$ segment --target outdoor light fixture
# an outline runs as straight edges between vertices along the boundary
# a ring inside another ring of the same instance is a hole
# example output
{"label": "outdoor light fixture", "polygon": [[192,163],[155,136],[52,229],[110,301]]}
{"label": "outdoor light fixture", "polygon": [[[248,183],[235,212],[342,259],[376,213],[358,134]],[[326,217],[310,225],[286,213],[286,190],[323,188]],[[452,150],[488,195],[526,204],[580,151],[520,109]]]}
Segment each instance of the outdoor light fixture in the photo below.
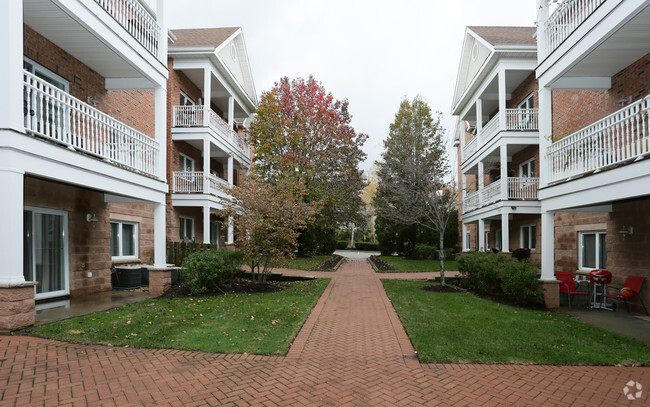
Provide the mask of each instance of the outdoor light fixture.
{"label": "outdoor light fixture", "polygon": [[617,233],[621,235],[624,241],[628,235],[632,235],[633,233],[633,228],[632,226],[626,227],[627,226],[622,226],[621,231],[620,229]]}
{"label": "outdoor light fixture", "polygon": [[623,96],[625,97],[620,97],[622,98],[618,100],[618,103],[620,107],[623,107],[632,102],[632,96]]}
{"label": "outdoor light fixture", "polygon": [[86,215],[86,221],[90,223],[91,222],[95,223],[99,221],[99,219],[93,214],[89,213],[87,214]]}

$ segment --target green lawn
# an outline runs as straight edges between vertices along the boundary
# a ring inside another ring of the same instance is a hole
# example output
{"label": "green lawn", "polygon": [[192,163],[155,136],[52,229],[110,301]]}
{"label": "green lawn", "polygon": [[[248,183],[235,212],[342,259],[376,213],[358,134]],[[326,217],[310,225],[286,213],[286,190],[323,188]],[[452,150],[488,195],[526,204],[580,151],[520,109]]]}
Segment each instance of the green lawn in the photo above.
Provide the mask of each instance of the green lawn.
{"label": "green lawn", "polygon": [[297,270],[314,271],[324,271],[326,270],[321,270],[317,267],[321,264],[331,256],[324,255],[322,256],[313,256],[308,258],[302,257],[297,257],[289,262],[288,266],[283,266],[283,268],[293,269]]}
{"label": "green lawn", "polygon": [[31,335],[79,343],[95,343],[125,346],[183,349],[230,353],[249,353],[271,355],[284,355],[328,283],[329,279],[280,283],[287,286],[289,290],[273,293],[239,294],[229,294],[211,297],[160,299],[154,299],[102,312],[32,328]]}
{"label": "green lawn", "polygon": [[478,298],[468,293],[437,293],[424,291],[417,288],[427,283],[392,280],[383,280],[384,286],[404,325],[421,361],[432,363],[517,363],[593,365],[616,364],[650,364],[650,345],[591,326],[554,312],[513,307]]}
{"label": "green lawn", "polygon": [[[380,256],[381,259],[395,267],[396,270],[388,271],[379,271],[382,272],[437,272],[440,270],[440,264],[439,260],[413,260],[402,257],[386,256]],[[445,260],[445,271],[457,271],[458,269],[457,262],[454,260]]]}

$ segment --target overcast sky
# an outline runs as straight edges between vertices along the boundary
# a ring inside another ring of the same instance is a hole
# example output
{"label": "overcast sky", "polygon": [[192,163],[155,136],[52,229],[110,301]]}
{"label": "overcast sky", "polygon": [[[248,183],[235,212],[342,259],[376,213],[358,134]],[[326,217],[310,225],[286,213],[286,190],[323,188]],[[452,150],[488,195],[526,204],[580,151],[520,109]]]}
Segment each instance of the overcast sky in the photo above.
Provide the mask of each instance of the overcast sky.
{"label": "overcast sky", "polygon": [[283,76],[291,78],[314,75],[335,98],[349,100],[354,130],[370,135],[364,149],[369,158],[361,165],[365,171],[381,156],[384,140],[402,99],[422,95],[433,110],[443,112],[443,124],[450,136],[455,124],[450,114],[451,104],[465,27],[475,25],[533,26],[536,18],[535,0],[319,0],[165,0],[167,28],[242,27],[257,93],[268,90]]}

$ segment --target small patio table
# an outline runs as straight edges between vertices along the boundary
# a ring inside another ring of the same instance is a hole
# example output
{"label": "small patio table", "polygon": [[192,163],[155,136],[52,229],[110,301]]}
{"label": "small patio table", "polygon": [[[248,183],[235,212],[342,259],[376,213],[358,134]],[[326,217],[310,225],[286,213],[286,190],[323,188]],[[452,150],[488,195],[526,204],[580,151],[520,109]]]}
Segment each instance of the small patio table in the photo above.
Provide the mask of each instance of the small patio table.
{"label": "small patio table", "polygon": [[607,270],[597,269],[589,272],[589,279],[591,283],[592,295],[591,308],[608,310],[613,311],[613,308],[609,306],[606,301],[607,284],[611,282],[612,274]]}

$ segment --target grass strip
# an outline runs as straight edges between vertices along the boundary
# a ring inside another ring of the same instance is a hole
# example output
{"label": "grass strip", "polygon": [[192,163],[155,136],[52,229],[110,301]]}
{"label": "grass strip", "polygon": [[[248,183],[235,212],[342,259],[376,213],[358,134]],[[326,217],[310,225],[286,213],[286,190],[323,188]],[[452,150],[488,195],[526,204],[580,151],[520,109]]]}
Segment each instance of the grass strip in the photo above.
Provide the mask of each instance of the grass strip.
{"label": "grass strip", "polygon": [[428,283],[394,280],[381,280],[422,362],[429,363],[520,363],[574,365],[606,365],[620,364],[629,366],[650,364],[650,345],[581,322],[561,314],[550,311],[525,309],[501,304],[476,297],[469,293],[436,293],[417,289]]}
{"label": "grass strip", "polygon": [[314,280],[277,283],[288,287],[283,291],[272,293],[230,294],[208,297],[178,298],[163,298],[153,299],[102,312],[61,321],[33,328],[30,335],[77,343],[93,343],[122,346],[181,349],[229,353],[248,353],[266,355],[284,355],[327,285],[330,279],[316,279]]}
{"label": "grass strip", "polygon": [[[440,272],[440,260],[419,260],[407,259],[403,257],[385,256],[380,256],[380,259],[392,265],[396,270],[377,271],[381,273],[395,273],[428,272]],[[458,269],[457,261],[453,260],[445,260],[445,271],[457,271]]]}

